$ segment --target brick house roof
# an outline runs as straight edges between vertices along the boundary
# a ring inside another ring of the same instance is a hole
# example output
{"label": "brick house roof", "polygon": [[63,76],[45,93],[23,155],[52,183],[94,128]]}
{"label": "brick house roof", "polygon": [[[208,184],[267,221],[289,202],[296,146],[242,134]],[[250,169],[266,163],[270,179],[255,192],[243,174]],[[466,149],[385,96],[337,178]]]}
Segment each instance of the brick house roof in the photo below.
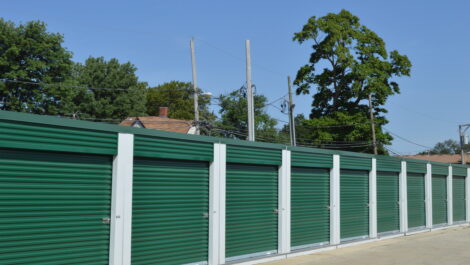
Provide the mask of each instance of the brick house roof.
{"label": "brick house roof", "polygon": [[173,119],[165,117],[155,116],[143,116],[139,117],[129,117],[122,121],[119,125],[138,127],[166,131],[175,132],[187,134],[194,134],[195,128],[192,121]]}
{"label": "brick house roof", "polygon": [[[406,155],[401,157],[408,158],[430,161],[446,163],[459,164],[461,163],[461,155],[459,154],[437,154],[433,155]],[[470,155],[466,154],[466,163],[470,165]]]}

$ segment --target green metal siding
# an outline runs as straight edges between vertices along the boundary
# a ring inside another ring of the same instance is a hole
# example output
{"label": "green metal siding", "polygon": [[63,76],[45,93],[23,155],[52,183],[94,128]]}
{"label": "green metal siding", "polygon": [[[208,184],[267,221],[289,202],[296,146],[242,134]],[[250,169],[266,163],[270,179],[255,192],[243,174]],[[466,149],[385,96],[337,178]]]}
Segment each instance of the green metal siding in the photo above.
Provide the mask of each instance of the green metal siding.
{"label": "green metal siding", "polygon": [[330,190],[329,169],[322,169],[302,167],[293,167],[291,170],[291,244],[293,247],[311,244],[327,242],[330,238],[330,232],[329,228],[330,218],[329,208],[330,202]]}
{"label": "green metal siding", "polygon": [[417,162],[407,162],[407,172],[416,173],[426,173],[427,169],[427,164],[424,162],[421,163]]}
{"label": "green metal siding", "polygon": [[466,216],[465,187],[465,177],[455,176],[454,175],[452,184],[453,186],[453,220],[454,222],[465,221]]}
{"label": "green metal siding", "polygon": [[109,224],[102,224],[102,218],[110,216],[111,201],[112,157],[93,155],[83,155],[37,151],[24,151],[0,149],[0,264],[29,264],[33,265],[70,264],[108,264],[109,248]]}
{"label": "green metal siding", "polygon": [[256,148],[252,147],[241,146],[227,145],[227,162],[230,163],[258,164],[265,165],[281,165],[282,161],[281,150],[273,149]]}
{"label": "green metal siding", "polygon": [[369,171],[349,170],[341,169],[340,176],[340,229],[341,239],[345,239],[363,236],[368,236],[369,232]]}
{"label": "green metal siding", "polygon": [[433,164],[431,166],[432,170],[432,174],[441,175],[443,175],[447,176],[449,172],[449,166],[446,166]]}
{"label": "green metal siding", "polygon": [[400,172],[401,170],[401,160],[396,158],[388,157],[384,157],[380,156],[382,157],[377,157],[376,164],[377,162],[377,171],[388,172]]}
{"label": "green metal siding", "polygon": [[444,224],[442,223],[447,223],[447,181],[445,175],[436,175],[432,174],[432,204],[433,212],[432,210],[433,220],[433,225]]}
{"label": "green metal siding", "polygon": [[178,160],[150,159],[137,158],[134,162],[133,192],[132,255],[131,259],[133,265],[146,264],[160,264],[164,265],[193,263],[207,261],[208,257],[208,219],[203,215],[208,213],[209,201],[209,166],[207,162]]}
{"label": "green metal siding", "polygon": [[340,159],[340,168],[343,169],[364,170],[371,170],[372,166],[372,162],[371,158],[354,157],[346,156],[341,156]]}
{"label": "green metal siding", "polygon": [[226,180],[226,257],[231,257],[255,253],[277,250],[278,246],[278,215],[275,211],[278,207],[278,166],[253,165],[228,163],[227,165]]}
{"label": "green metal siding", "polygon": [[395,231],[399,230],[400,226],[399,209],[399,174],[395,172],[390,172],[379,171],[377,174],[377,228],[379,233]]}
{"label": "green metal siding", "polygon": [[454,165],[452,169],[452,172],[454,176],[461,176],[466,177],[467,175],[467,169],[466,167],[462,167],[456,166]]}
{"label": "green metal siding", "polygon": [[48,151],[56,151],[82,153],[93,154],[102,154],[113,155],[117,153],[117,133],[78,129],[42,124],[29,123],[14,121],[8,121],[0,120],[0,147],[7,148],[13,148],[39,150]]}
{"label": "green metal siding", "polygon": [[425,211],[425,181],[424,174],[414,173],[407,173],[407,184],[408,214],[408,227],[411,228],[425,226],[426,222]]}
{"label": "green metal siding", "polygon": [[291,156],[291,164],[292,166],[301,167],[305,167],[326,168],[332,168],[333,164],[333,156],[328,154],[319,154],[302,152],[292,151]]}
{"label": "green metal siding", "polygon": [[204,161],[213,161],[213,143],[191,141],[167,138],[154,137],[135,135],[134,154],[137,157],[148,157],[153,158],[174,159],[189,160]]}

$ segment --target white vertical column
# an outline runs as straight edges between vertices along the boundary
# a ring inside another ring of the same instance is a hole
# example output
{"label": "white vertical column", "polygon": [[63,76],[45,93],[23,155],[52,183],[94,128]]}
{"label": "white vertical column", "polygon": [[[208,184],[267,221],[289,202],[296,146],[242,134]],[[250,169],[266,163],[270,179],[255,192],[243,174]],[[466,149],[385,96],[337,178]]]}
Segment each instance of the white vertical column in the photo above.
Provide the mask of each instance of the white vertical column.
{"label": "white vertical column", "polygon": [[282,164],[279,169],[279,215],[278,220],[279,224],[278,229],[278,253],[281,254],[289,253],[291,246],[290,234],[291,229],[290,224],[290,203],[291,195],[290,197],[291,189],[291,151],[287,150],[282,150]]}
{"label": "white vertical column", "polygon": [[369,237],[372,238],[376,238],[377,236],[377,175],[376,158],[372,158],[372,168],[369,174]]}
{"label": "white vertical column", "polygon": [[408,230],[408,212],[407,191],[407,166],[406,161],[402,161],[401,164],[401,170],[399,176],[399,195],[400,201],[399,205],[400,209],[400,232],[405,234]]}
{"label": "white vertical column", "polygon": [[224,144],[215,143],[213,148],[213,160],[210,166],[209,187],[209,250],[208,265],[215,265],[219,263],[220,250],[221,242],[221,235],[220,231],[221,227],[221,218],[220,214],[221,202],[221,179],[225,177],[225,174],[221,174],[221,168],[225,167],[225,153],[222,147]]}
{"label": "white vertical column", "polygon": [[425,185],[425,201],[426,221],[426,228],[432,228],[433,224],[433,220],[432,197],[432,166],[429,162],[428,164],[426,164]]}
{"label": "white vertical column", "polygon": [[467,175],[465,179],[465,194],[466,220],[467,223],[470,222],[470,168],[467,168]]}
{"label": "white vertical column", "polygon": [[214,145],[214,157],[210,167],[209,196],[209,251],[208,264],[211,265],[225,264],[225,230],[226,188],[226,144],[216,143]]}
{"label": "white vertical column", "polygon": [[340,243],[340,155],[333,155],[333,166],[330,172],[330,245],[336,245]]}
{"label": "white vertical column", "polygon": [[452,225],[453,223],[453,176],[452,178],[453,173],[452,166],[449,165],[448,169],[447,182],[447,211],[448,221],[448,225]]}
{"label": "white vertical column", "polygon": [[118,133],[118,140],[117,154],[114,158],[113,162],[112,179],[112,195],[111,206],[110,229],[110,240],[109,265],[130,265],[131,261],[131,240],[132,218],[132,198],[133,176],[133,153],[134,137],[132,134]]}

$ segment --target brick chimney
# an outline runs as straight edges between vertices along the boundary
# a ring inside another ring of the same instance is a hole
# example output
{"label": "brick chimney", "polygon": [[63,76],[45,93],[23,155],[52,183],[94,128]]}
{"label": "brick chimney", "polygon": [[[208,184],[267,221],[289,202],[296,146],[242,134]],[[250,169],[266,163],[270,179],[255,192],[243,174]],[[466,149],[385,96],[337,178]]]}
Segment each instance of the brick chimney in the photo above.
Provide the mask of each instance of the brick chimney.
{"label": "brick chimney", "polygon": [[159,117],[164,118],[168,118],[168,107],[159,107]]}

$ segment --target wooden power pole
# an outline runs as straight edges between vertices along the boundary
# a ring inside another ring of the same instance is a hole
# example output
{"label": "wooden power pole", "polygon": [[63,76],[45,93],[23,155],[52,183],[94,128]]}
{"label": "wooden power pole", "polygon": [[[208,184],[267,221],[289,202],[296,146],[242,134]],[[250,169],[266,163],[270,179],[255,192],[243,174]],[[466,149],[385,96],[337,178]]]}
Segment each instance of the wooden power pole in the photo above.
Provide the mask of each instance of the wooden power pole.
{"label": "wooden power pole", "polygon": [[373,94],[369,93],[369,104],[370,118],[372,134],[372,140],[374,156],[378,154],[377,147],[376,137],[375,128],[374,116],[373,112],[372,99],[372,95]]}
{"label": "wooden power pole", "polygon": [[293,104],[292,91],[291,82],[291,78],[292,77],[288,76],[288,89],[289,99],[288,103],[289,111],[289,120],[290,136],[291,144],[292,146],[296,146],[296,139],[295,128],[295,124],[294,113],[293,115],[295,105]]}

